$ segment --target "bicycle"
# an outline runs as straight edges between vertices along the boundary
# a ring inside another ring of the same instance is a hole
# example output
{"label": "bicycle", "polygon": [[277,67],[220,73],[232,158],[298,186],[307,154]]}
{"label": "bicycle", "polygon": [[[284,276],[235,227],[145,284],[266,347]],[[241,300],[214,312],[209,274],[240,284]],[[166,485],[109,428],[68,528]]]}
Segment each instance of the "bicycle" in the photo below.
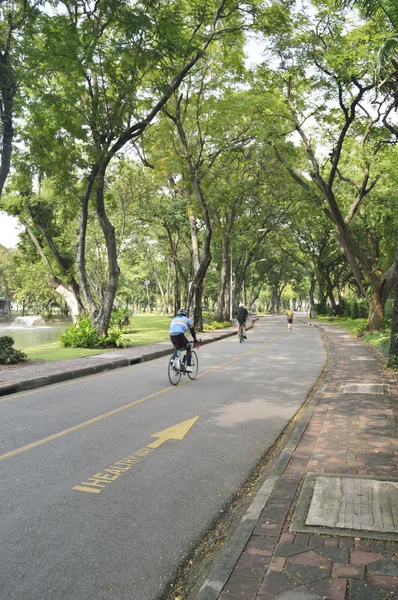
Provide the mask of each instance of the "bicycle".
{"label": "bicycle", "polygon": [[[168,376],[171,384],[175,386],[179,383],[182,375],[187,375],[191,380],[195,380],[198,370],[198,358],[196,352],[192,349],[194,346],[194,342],[190,342],[191,350],[191,362],[190,366],[193,372],[186,372],[186,349],[176,348],[169,360],[168,367]],[[198,350],[200,346],[200,341],[197,346]]]}
{"label": "bicycle", "polygon": [[242,323],[239,323],[239,339],[240,343],[243,343],[244,341],[244,327]]}

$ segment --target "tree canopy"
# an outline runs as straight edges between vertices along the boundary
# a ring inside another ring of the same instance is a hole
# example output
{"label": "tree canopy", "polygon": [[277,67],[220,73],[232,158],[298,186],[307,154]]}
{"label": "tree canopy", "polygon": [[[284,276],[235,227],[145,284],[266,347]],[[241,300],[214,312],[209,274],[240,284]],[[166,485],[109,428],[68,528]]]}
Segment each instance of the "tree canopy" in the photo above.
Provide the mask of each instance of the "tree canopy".
{"label": "tree canopy", "polygon": [[[360,297],[369,310],[369,329],[383,327],[385,306],[396,280],[395,259],[398,210],[395,176],[397,132],[393,117],[396,105],[396,12],[392,3],[315,1],[305,7],[294,3],[220,0],[185,2],[174,0],[141,0],[137,2],[64,0],[48,3],[15,2],[1,5],[0,97],[1,149],[0,182],[1,208],[18,217],[25,229],[12,260],[21,267],[28,264],[39,272],[50,297],[60,297],[74,317],[87,312],[99,334],[106,333],[114,303],[169,312],[187,304],[198,328],[202,327],[203,307],[212,309],[218,321],[227,319],[240,300],[276,310],[288,302],[340,314],[351,293]],[[248,40],[256,40],[261,57],[254,64],[247,58]],[[14,298],[30,298],[23,280]]]}

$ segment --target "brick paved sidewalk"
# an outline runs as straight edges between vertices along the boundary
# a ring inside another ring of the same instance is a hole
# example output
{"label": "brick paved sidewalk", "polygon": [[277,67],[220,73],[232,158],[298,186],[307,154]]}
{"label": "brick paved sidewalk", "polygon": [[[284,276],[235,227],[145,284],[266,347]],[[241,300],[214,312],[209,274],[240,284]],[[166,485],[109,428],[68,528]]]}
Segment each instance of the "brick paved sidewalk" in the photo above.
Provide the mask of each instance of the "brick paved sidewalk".
{"label": "brick paved sidewalk", "polygon": [[[382,361],[374,350],[341,329],[330,325],[325,325],[330,364],[326,383],[313,401],[314,407],[308,424],[287,465],[277,482],[236,565],[218,597],[222,600],[373,600],[398,599],[398,542],[376,539],[369,532],[348,536],[341,528],[338,535],[323,535],[319,533],[293,533],[289,529],[306,474],[380,477],[398,480],[398,439],[397,424],[398,394],[396,377],[390,372],[383,370]],[[344,385],[350,383],[385,384],[384,393],[344,393]],[[395,511],[398,511],[398,492],[395,496]]]}

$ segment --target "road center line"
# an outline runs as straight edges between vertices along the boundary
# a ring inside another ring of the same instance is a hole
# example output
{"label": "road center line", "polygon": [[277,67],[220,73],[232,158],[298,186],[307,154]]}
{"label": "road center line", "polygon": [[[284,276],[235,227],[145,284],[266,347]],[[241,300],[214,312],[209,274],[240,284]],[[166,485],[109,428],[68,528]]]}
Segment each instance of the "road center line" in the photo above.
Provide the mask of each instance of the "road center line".
{"label": "road center line", "polygon": [[[179,389],[173,386],[170,386],[152,394],[108,412],[88,420],[77,425],[47,437],[4,454],[0,455],[0,462],[41,446],[47,443],[55,440],[77,431],[119,413],[129,409],[142,403],[162,395],[172,390]],[[218,366],[212,368],[199,375],[197,379],[209,374],[241,359],[259,350],[280,336],[284,331],[284,329],[277,334],[259,346],[249,351]],[[178,385],[185,385],[190,382],[187,380]]]}

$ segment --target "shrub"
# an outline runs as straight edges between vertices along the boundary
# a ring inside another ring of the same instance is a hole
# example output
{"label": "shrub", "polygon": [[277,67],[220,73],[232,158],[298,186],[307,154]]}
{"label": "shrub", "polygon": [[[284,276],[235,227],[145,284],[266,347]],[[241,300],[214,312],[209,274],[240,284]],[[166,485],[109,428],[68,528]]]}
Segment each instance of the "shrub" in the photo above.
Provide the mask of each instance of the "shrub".
{"label": "shrub", "polygon": [[113,309],[112,312],[110,322],[110,327],[114,329],[120,329],[125,326],[129,324],[130,318],[130,311],[126,308],[121,308],[117,309]]}
{"label": "shrub", "polygon": [[107,336],[99,336],[95,328],[91,323],[90,318],[87,316],[80,319],[63,333],[60,339],[62,347],[85,348],[97,348],[116,347],[124,346],[122,338],[122,332],[117,329],[111,330]]}
{"label": "shrub", "polygon": [[386,303],[385,304],[385,309],[384,311],[386,316],[388,317],[388,316],[392,317],[393,307],[394,302],[393,299],[387,299]]}
{"label": "shrub", "polygon": [[210,323],[213,319],[214,321],[214,311],[203,311],[203,319],[207,322],[205,323]]}
{"label": "shrub", "polygon": [[398,370],[398,356],[394,355],[389,355],[387,363],[387,365],[390,369],[397,370]]}
{"label": "shrub", "polygon": [[0,336],[0,364],[16,364],[23,361],[27,358],[26,354],[14,348],[13,349],[14,341],[12,337],[6,336]]}
{"label": "shrub", "polygon": [[391,331],[392,325],[392,316],[391,314],[389,315],[385,315],[383,319],[382,324],[384,330]]}
{"label": "shrub", "polygon": [[110,346],[122,347],[126,346],[122,338],[122,331],[118,329],[114,329],[107,333],[109,334],[105,337],[104,342],[105,347],[106,346]]}
{"label": "shrub", "polygon": [[61,345],[64,347],[71,347],[76,348],[80,347],[87,348],[96,348],[101,346],[101,339],[98,335],[88,316],[81,318],[63,333],[60,339]]}
{"label": "shrub", "polygon": [[343,317],[350,318],[351,316],[351,303],[347,301],[344,301],[344,304]]}

